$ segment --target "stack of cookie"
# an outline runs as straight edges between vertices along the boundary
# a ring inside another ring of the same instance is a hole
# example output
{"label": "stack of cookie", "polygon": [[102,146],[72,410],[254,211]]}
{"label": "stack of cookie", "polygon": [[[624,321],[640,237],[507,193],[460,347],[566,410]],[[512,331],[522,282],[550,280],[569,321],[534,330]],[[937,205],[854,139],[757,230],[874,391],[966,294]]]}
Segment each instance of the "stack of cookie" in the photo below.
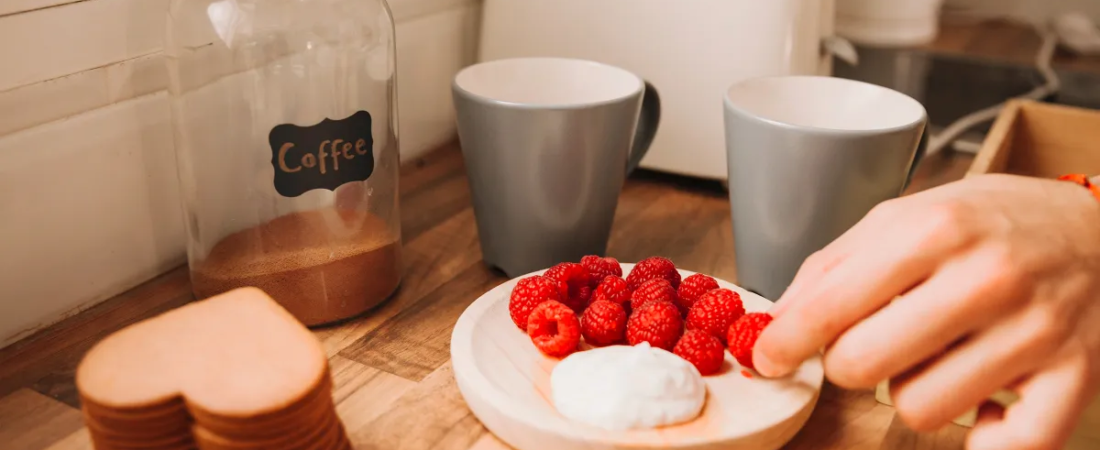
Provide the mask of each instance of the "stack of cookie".
{"label": "stack of cookie", "polygon": [[186,449],[345,450],[351,447],[332,400],[332,381],[324,351],[310,332],[267,295],[254,288],[242,288],[168,312],[113,333],[91,349],[78,367],[76,379],[85,421],[96,449]]}

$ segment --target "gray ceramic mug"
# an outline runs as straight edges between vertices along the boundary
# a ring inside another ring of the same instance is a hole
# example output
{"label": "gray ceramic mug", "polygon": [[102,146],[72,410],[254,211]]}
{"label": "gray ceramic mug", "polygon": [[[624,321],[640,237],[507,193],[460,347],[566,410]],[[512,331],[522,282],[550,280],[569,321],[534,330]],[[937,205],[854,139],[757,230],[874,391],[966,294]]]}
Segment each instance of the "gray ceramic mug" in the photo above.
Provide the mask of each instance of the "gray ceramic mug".
{"label": "gray ceramic mug", "polygon": [[880,86],[841,78],[805,76],[779,76],[750,79],[733,85],[727,92],[724,103],[729,186],[738,284],[775,301],[790,284],[804,260],[851,228],[879,203],[899,196],[907,185],[921,157],[927,119],[924,107],[911,97]]}
{"label": "gray ceramic mug", "polygon": [[508,275],[516,276],[590,254],[605,255],[618,199],[627,174],[635,169],[654,139],[660,115],[660,103],[656,91],[635,74],[617,67],[589,61],[559,58],[517,58],[485,62],[465,68],[456,75],[453,86],[459,136],[467,170],[484,262]]}

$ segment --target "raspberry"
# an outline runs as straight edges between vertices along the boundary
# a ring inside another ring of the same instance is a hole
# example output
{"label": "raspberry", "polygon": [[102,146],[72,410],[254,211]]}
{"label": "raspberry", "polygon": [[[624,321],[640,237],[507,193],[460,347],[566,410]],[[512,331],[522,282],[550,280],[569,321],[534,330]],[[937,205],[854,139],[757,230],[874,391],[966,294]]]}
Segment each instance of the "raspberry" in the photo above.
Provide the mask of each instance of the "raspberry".
{"label": "raspberry", "polygon": [[511,293],[509,303],[509,312],[512,320],[522,331],[527,329],[529,315],[537,306],[546,301],[561,301],[566,290],[566,284],[559,281],[541,276],[533,276],[519,280]]}
{"label": "raspberry", "polygon": [[741,365],[747,368],[755,370],[752,359],[753,348],[758,337],[763,330],[773,320],[772,316],[766,313],[750,313],[743,316],[730,326],[728,334],[729,349],[731,353]]}
{"label": "raspberry", "polygon": [[568,306],[556,301],[548,301],[539,305],[530,314],[527,328],[528,334],[537,348],[547,356],[556,357],[564,357],[577,350],[581,339],[580,325],[576,315]]}
{"label": "raspberry", "polygon": [[552,267],[545,272],[544,276],[562,281],[566,283],[568,287],[568,291],[566,297],[561,301],[578,314],[583,312],[588,303],[593,290],[589,285],[589,277],[587,269],[577,263],[565,262]]}
{"label": "raspberry", "polygon": [[646,259],[638,263],[630,272],[626,278],[629,287],[632,291],[637,289],[643,283],[649,280],[657,278],[662,278],[668,281],[674,289],[678,287],[681,281],[680,275],[672,261],[662,257],[655,256]]}
{"label": "raspberry", "polygon": [[683,322],[675,305],[669,302],[656,301],[647,303],[632,314],[627,323],[627,340],[630,345],[636,345],[642,342],[647,342],[653,347],[672,351],[683,331]]}
{"label": "raspberry", "polygon": [[624,342],[627,319],[627,314],[621,304],[605,300],[596,300],[586,310],[581,320],[581,331],[584,338],[589,344],[596,346],[605,346]]}
{"label": "raspberry", "polygon": [[698,329],[714,336],[723,342],[731,325],[745,314],[745,310],[739,294],[728,289],[715,289],[704,294],[697,300],[688,313],[685,326],[689,329]]}
{"label": "raspberry", "polygon": [[672,352],[694,365],[703,376],[716,373],[720,370],[725,357],[725,349],[721,342],[713,336],[700,330],[687,330],[680,339]]}
{"label": "raspberry", "polygon": [[584,309],[592,302],[592,297],[596,289],[589,286],[583,286],[578,289],[578,293],[577,300],[581,305],[579,313],[583,313]]}
{"label": "raspberry", "polygon": [[625,280],[616,276],[606,276],[600,283],[593,294],[590,304],[600,300],[605,300],[621,304],[629,315],[631,310],[631,306],[630,302],[631,292],[627,287]]}
{"label": "raspberry", "polygon": [[717,281],[713,278],[707,275],[701,274],[694,274],[683,279],[678,289],[677,296],[677,304],[681,311],[681,314],[686,317],[692,306],[698,299],[702,295],[707,292],[719,288]]}
{"label": "raspberry", "polygon": [[646,304],[651,302],[660,301],[674,303],[676,302],[676,291],[667,280],[661,279],[652,279],[640,285],[631,295],[630,301],[632,310],[637,310]]}
{"label": "raspberry", "polygon": [[589,255],[581,258],[580,264],[588,270],[590,277],[590,286],[594,291],[605,277],[610,276],[622,277],[622,269],[620,264],[615,258],[609,257],[602,257],[595,255]]}

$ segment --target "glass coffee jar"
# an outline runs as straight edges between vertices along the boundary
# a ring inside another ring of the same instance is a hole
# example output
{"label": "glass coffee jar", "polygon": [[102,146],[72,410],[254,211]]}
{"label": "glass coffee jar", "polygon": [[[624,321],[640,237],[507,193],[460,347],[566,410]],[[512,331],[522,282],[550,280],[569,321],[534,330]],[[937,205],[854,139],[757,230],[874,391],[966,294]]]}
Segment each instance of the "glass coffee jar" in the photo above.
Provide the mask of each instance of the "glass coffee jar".
{"label": "glass coffee jar", "polygon": [[307,326],[337,322],[363,313],[393,295],[401,279],[394,23],[386,0],[172,0],[165,49],[170,80],[170,98],[180,182],[187,223],[189,268],[195,296],[203,299],[244,285],[261,288]]}

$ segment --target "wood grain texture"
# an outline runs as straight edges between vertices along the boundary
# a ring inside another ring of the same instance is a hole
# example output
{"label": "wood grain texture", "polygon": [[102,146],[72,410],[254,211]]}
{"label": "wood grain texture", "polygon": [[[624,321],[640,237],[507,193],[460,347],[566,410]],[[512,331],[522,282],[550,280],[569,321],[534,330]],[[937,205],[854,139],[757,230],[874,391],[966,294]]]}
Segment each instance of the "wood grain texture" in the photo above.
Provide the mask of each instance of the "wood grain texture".
{"label": "wood grain texture", "polygon": [[465,168],[461,152],[455,144],[451,144],[445,148],[415,161],[405,167],[400,181],[402,222],[402,237],[407,243],[446,219],[470,207],[470,197],[469,185],[465,177]]}
{"label": "wood grain texture", "polygon": [[395,402],[388,412],[363,427],[349,431],[357,450],[466,450],[485,433],[485,429],[469,410],[459,393],[450,363],[445,363]]}
{"label": "wood grain texture", "polygon": [[456,321],[466,308],[483,293],[504,281],[503,277],[480,264],[471,266],[456,277],[438,288],[381,326],[341,351],[339,355],[402,377],[414,381],[420,381],[450,359],[450,337]]}
{"label": "wood grain texture", "polygon": [[809,450],[824,449],[851,450],[892,449],[883,445],[890,424],[895,415],[893,409],[874,400],[873,392],[864,390],[856,391],[845,391],[826,382],[812,418],[785,448],[789,450]]}
{"label": "wood grain texture", "polygon": [[82,427],[77,431],[51,445],[45,449],[49,450],[94,450],[91,442],[91,438],[87,429]]}
{"label": "wood grain texture", "polygon": [[5,397],[0,400],[0,447],[9,449],[40,448],[48,446],[55,440],[54,436],[64,436],[81,428],[83,424],[80,413],[66,405],[27,389],[21,389]]}
{"label": "wood grain texture", "polygon": [[471,446],[469,450],[510,450],[513,448],[500,441],[500,440],[490,433],[485,433]]}
{"label": "wood grain texture", "polygon": [[918,436],[913,434],[896,415],[892,420],[885,437],[883,448],[902,450],[963,450],[965,446],[966,434],[966,428],[952,426],[943,428],[937,431]]}
{"label": "wood grain texture", "polygon": [[736,277],[733,256],[732,228],[727,195],[719,183],[661,174],[648,171],[639,171],[624,190],[616,215],[607,253],[625,262],[635,262],[654,255],[665,256],[676,262],[679,267],[688,270],[705,272],[719,278],[735,281]]}
{"label": "wood grain texture", "polygon": [[333,396],[337,405],[337,412],[347,429],[351,430],[360,428],[388,411],[392,403],[399,398],[407,391],[415,387],[415,383],[394,375],[378,370],[339,356],[329,358],[335,387]]}
{"label": "wood grain texture", "polygon": [[362,317],[328,329],[318,330],[317,334],[330,356],[339,352],[401,312],[407,307],[414,304],[424,296],[480,261],[480,249],[476,239],[476,229],[472,209],[467,209],[445,221],[407,244],[403,249],[402,257],[405,267],[403,284],[389,301]]}
{"label": "wood grain texture", "polygon": [[[508,447],[487,433],[471,413],[458,392],[449,363],[445,361],[446,336],[420,336],[415,333],[450,329],[454,322],[454,311],[500,281],[483,266],[460,150],[453,144],[402,166],[401,199],[405,245],[403,286],[390,301],[364,316],[336,326],[313,330],[329,354],[336,386],[337,408],[359,450],[504,450]],[[729,210],[726,194],[718,183],[638,170],[625,185],[617,211],[608,254],[628,263],[658,253],[672,256],[686,269],[711,273],[725,279],[735,280]],[[15,392],[35,394],[34,389],[61,401],[50,400],[47,417],[20,410],[40,424],[57,423],[48,417],[77,417],[73,370],[87,348],[110,332],[193,300],[186,270],[181,268],[156,278],[136,288],[0,350],[0,399]],[[872,391],[845,391],[826,384],[813,415],[787,449],[893,449],[896,442],[914,449],[951,448],[938,435],[917,435],[895,422],[893,409],[875,402]],[[32,436],[28,449],[90,450],[87,432],[66,427],[26,426],[25,422],[0,419],[0,435]],[[970,156],[945,151],[924,161],[908,192],[915,192],[959,178],[970,164]]]}

